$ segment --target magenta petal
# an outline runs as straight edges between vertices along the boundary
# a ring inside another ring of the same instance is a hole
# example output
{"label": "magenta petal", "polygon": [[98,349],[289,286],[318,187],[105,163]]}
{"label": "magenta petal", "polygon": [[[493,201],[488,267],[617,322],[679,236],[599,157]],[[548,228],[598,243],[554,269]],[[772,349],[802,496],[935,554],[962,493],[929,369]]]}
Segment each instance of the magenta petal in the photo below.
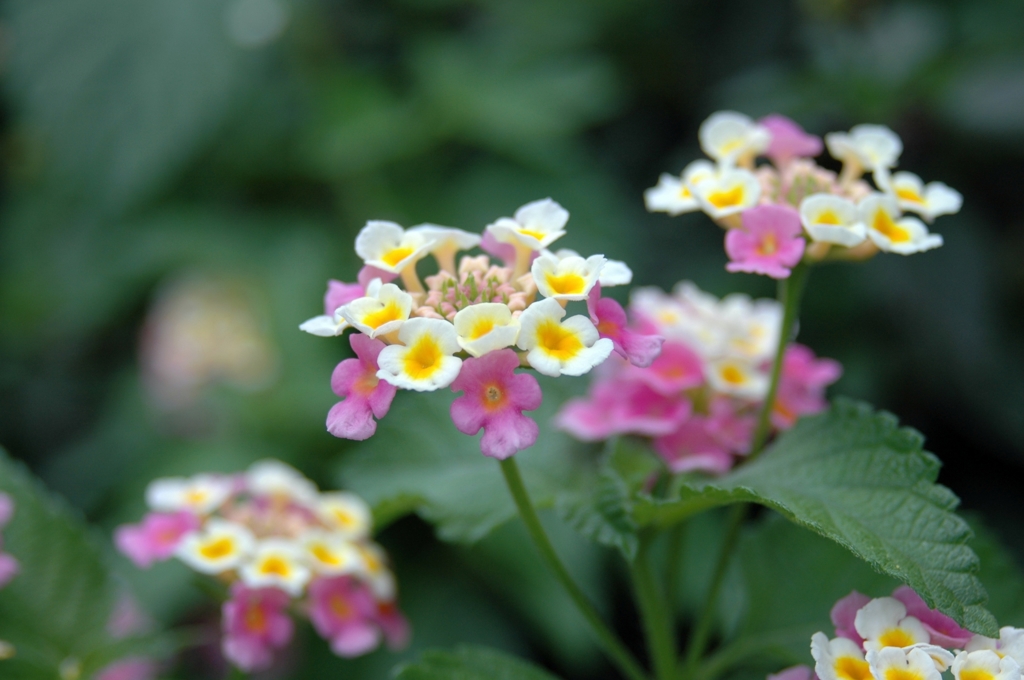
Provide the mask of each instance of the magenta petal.
{"label": "magenta petal", "polygon": [[892,596],[906,606],[908,615],[912,616],[918,619],[929,633],[931,637],[931,643],[948,648],[963,648],[973,636],[971,632],[961,627],[951,618],[934,609],[929,608],[922,598],[910,586],[902,585],[893,592]]}
{"label": "magenta petal", "polygon": [[359,271],[357,278],[358,284],[365,288],[375,279],[381,279],[383,283],[388,283],[398,278],[399,275],[367,265]]}
{"label": "magenta petal", "polygon": [[654,442],[655,451],[663,458],[670,470],[677,473],[698,470],[716,474],[724,473],[732,467],[733,456],[707,432],[705,419],[700,416],[694,416],[685,422],[674,432],[666,436],[657,438]]}
{"label": "magenta petal", "polygon": [[380,640],[380,631],[375,625],[359,621],[355,621],[342,627],[331,640],[331,649],[336,655],[347,658],[359,656],[376,648]]}
{"label": "magenta petal", "polygon": [[490,231],[485,230],[483,234],[480,246],[482,250],[492,257],[499,259],[508,267],[514,266],[516,259],[516,248],[511,244],[498,242]]}
{"label": "magenta petal", "polygon": [[397,388],[386,381],[381,380],[373,391],[369,396],[367,401],[373,414],[377,419],[381,419],[388,413],[391,404],[397,392]]}
{"label": "magenta petal", "polygon": [[158,669],[157,663],[150,659],[142,657],[130,657],[113,663],[100,670],[95,676],[95,680],[151,680],[157,677]]}
{"label": "magenta petal", "polygon": [[479,432],[486,422],[486,415],[484,411],[479,405],[476,395],[466,394],[455,399],[452,403],[450,409],[450,416],[457,429],[464,434],[472,436]]}
{"label": "magenta petal", "polygon": [[389,648],[396,651],[404,648],[408,645],[410,638],[410,628],[407,620],[394,603],[384,603],[379,606],[377,620],[384,633]]}
{"label": "magenta petal", "polygon": [[541,406],[543,399],[543,394],[538,381],[533,375],[526,373],[519,373],[512,376],[508,383],[509,398],[518,409],[525,411],[537,410]]}
{"label": "magenta petal", "polygon": [[783,670],[776,674],[771,674],[767,676],[766,680],[810,680],[812,675],[812,669],[805,665],[798,665]]}
{"label": "magenta petal", "polygon": [[364,362],[357,358],[355,359],[346,359],[337,364],[331,376],[331,383],[332,391],[339,396],[345,397],[349,395],[353,386],[360,378],[364,376],[366,369]]}
{"label": "magenta petal", "polygon": [[291,639],[295,626],[286,612],[291,598],[284,592],[274,588],[251,589],[236,581],[231,590],[231,598],[222,606],[222,623],[223,633],[222,650],[226,658],[243,671],[250,672],[267,668],[272,664],[274,649],[284,647]]}
{"label": "magenta petal", "polygon": [[149,568],[156,560],[150,545],[147,534],[141,525],[122,525],[115,530],[114,537],[114,544],[120,552],[125,555],[137,566],[144,569]]}
{"label": "magenta petal", "polygon": [[612,435],[611,421],[607,410],[592,399],[575,398],[569,401],[561,408],[554,421],[556,428],[567,432],[574,437],[582,441],[599,441],[607,438]]}
{"label": "magenta petal", "polygon": [[857,612],[872,600],[868,597],[854,590],[848,595],[836,602],[830,612],[830,617],[836,629],[836,636],[850,639],[859,645],[863,645],[864,639],[857,633],[854,623]]}
{"label": "magenta petal", "polygon": [[368,439],[375,433],[377,425],[373,418],[373,413],[367,400],[354,396],[350,396],[343,401],[336,403],[330,410],[327,416],[326,425],[328,432],[336,437],[360,441]]}
{"label": "magenta petal", "polygon": [[633,365],[640,368],[645,368],[651,365],[661,353],[665,338],[657,335],[644,335],[625,329],[620,336],[620,341],[616,346],[616,351]]}
{"label": "magenta petal", "polygon": [[800,125],[787,117],[777,114],[772,114],[757,121],[763,126],[767,128],[771,134],[771,141],[765,155],[778,165],[784,164],[793,158],[800,157],[814,157],[821,153],[823,146],[821,138],[805,132]]}
{"label": "magenta petal", "polygon": [[7,493],[0,493],[0,529],[3,529],[10,520],[14,512],[14,501]]}
{"label": "magenta petal", "polygon": [[6,553],[0,553],[0,589],[5,586],[16,576],[20,569],[18,561],[12,556]]}
{"label": "magenta petal", "polygon": [[333,316],[336,310],[340,307],[354,300],[365,296],[365,287],[360,284],[350,284],[332,279],[328,281],[328,287],[324,297],[324,314],[328,316]]}
{"label": "magenta petal", "polygon": [[481,450],[484,455],[501,460],[507,458],[518,451],[528,448],[536,442],[539,432],[538,424],[530,418],[514,410],[505,410],[490,418],[485,426],[484,435],[481,440]]}

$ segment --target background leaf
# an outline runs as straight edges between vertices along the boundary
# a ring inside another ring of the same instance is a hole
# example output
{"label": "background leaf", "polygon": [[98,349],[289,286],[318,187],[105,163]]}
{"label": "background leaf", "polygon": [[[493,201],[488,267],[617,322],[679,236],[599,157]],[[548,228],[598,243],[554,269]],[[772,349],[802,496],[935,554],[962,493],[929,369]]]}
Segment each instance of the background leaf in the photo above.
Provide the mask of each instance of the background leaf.
{"label": "background leaf", "polygon": [[440,651],[426,651],[419,661],[400,669],[395,676],[395,680],[557,680],[554,676],[532,665],[509,655],[485,648],[469,647],[459,647],[454,652]]}

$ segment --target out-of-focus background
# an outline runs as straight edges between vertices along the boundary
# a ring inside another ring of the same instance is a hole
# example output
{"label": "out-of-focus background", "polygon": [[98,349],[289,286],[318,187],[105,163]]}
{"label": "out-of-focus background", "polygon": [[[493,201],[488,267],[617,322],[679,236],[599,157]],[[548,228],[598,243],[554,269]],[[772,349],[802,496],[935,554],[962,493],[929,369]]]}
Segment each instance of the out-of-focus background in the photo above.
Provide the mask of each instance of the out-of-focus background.
{"label": "out-of-focus background", "polygon": [[[1019,0],[870,1],[642,0],[6,0],[0,25],[0,162],[0,444],[105,531],[141,516],[144,485],[154,476],[240,468],[268,455],[288,461],[330,488],[351,445],[324,432],[331,369],[349,354],[346,341],[303,335],[296,326],[319,311],[327,278],[355,278],[354,236],[367,219],[439,223],[476,231],[525,202],[551,195],[572,213],[564,246],[628,261],[638,284],[667,286],[686,278],[719,295],[738,290],[769,297],[775,291],[767,279],[726,273],[721,231],[700,213],[674,218],[644,211],[642,190],[699,156],[696,128],[715,109],[787,114],[817,135],[865,122],[889,125],[905,140],[901,168],[957,188],[965,197],[962,213],[938,221],[946,246],[925,254],[818,268],[812,276],[800,329],[801,341],[846,366],[834,393],[866,399],[920,430],[945,465],[941,477],[1024,559],[1024,506],[1019,497],[1024,445],[1024,6]],[[513,524],[470,549],[437,542],[427,524],[409,517],[390,526],[380,538],[392,553],[416,638],[413,651],[342,662],[306,628],[276,677],[380,679],[396,661],[426,646],[479,641],[530,656],[573,679],[610,673],[544,573]],[[561,548],[626,636],[637,641],[628,593],[610,557],[551,520]],[[126,567],[150,613],[163,623],[205,623],[216,613],[175,564],[138,574]],[[202,648],[185,654],[173,677],[216,677],[220,671]],[[451,423],[440,419],[422,437],[455,439]],[[392,443],[383,424],[378,448]]]}

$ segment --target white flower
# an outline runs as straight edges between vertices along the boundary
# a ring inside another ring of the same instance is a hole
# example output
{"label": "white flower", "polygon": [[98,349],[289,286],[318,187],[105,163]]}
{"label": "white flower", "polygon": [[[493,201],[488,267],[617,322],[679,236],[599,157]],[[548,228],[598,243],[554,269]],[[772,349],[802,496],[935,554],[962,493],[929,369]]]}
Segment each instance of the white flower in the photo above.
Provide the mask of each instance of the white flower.
{"label": "white flower", "polygon": [[645,204],[649,212],[665,212],[671,215],[677,215],[700,209],[700,205],[693,194],[693,188],[702,181],[717,176],[718,170],[714,164],[706,160],[700,159],[690,163],[679,177],[664,173],[660,176],[658,184],[654,187],[647,189],[644,194]]}
{"label": "white flower", "polygon": [[584,374],[607,359],[613,349],[613,342],[606,338],[599,338],[599,333],[590,320],[583,316],[574,316],[561,322],[566,313],[557,300],[548,298],[529,306],[519,318],[520,332],[517,344],[521,349],[528,351],[527,360],[533,368],[544,375],[557,376],[561,374],[577,376]]}
{"label": "white flower", "polygon": [[459,374],[462,360],[452,355],[460,350],[454,325],[446,320],[429,318],[414,318],[404,323],[399,332],[398,339],[404,345],[390,345],[382,350],[378,358],[378,378],[400,388],[418,391],[431,391],[449,386]]}
{"label": "white flower", "polygon": [[863,242],[866,237],[866,229],[861,218],[861,213],[854,203],[844,198],[830,194],[818,193],[806,197],[801,203],[799,212],[804,228],[813,241],[835,244],[848,247],[853,247]]}
{"label": "white flower", "polygon": [[856,613],[854,624],[859,635],[865,640],[864,645],[865,650],[877,650],[887,647],[904,648],[923,643],[930,643],[930,636],[918,619],[907,615],[906,607],[900,601],[890,597],[872,599]]}
{"label": "white flower", "polygon": [[208,474],[201,474],[188,478],[169,478],[157,479],[150,483],[146,491],[146,502],[152,510],[163,512],[173,512],[185,510],[200,514],[208,514],[223,504],[232,494],[234,484],[230,477]]}
{"label": "white flower", "polygon": [[464,308],[455,314],[454,323],[459,345],[473,357],[479,357],[492,351],[515,345],[519,332],[519,321],[513,318],[509,307],[501,303],[480,303]]}
{"label": "white flower", "polygon": [[880,250],[905,255],[928,250],[941,246],[944,242],[941,235],[929,233],[927,227],[918,219],[911,217],[900,218],[896,201],[891,195],[876,193],[863,198],[859,205],[862,218],[867,227],[868,235]]}
{"label": "white flower", "polygon": [[256,541],[249,529],[239,524],[216,518],[208,520],[201,531],[186,534],[175,550],[176,556],[196,571],[207,574],[218,574],[238,567],[252,551]]}
{"label": "white flower", "polygon": [[356,253],[361,257],[366,265],[396,274],[400,274],[425,256],[434,245],[433,241],[427,239],[423,232],[407,231],[396,223],[385,221],[369,221],[357,236],[355,244]]}
{"label": "white flower", "polygon": [[500,242],[512,244],[516,246],[538,251],[546,248],[565,233],[564,229],[570,214],[556,202],[548,198],[525,204],[516,211],[514,218],[502,217],[485,228]]}
{"label": "white flower", "polygon": [[822,632],[817,632],[812,636],[811,647],[811,654],[815,661],[815,672],[820,680],[870,680],[871,676],[869,666],[860,647],[854,642],[841,636],[830,641]]}
{"label": "white flower", "polygon": [[309,505],[313,504],[317,501],[318,493],[317,487],[294,468],[277,460],[268,459],[255,462],[248,470],[245,476],[247,489],[255,495],[287,500]]}
{"label": "white flower", "polygon": [[442,269],[454,273],[454,256],[459,251],[469,250],[479,245],[481,241],[480,235],[465,231],[460,229],[429,224],[423,224],[409,229],[407,233],[421,234],[425,240],[434,244],[430,247],[430,253],[434,255]]}
{"label": "white flower", "polygon": [[318,516],[334,533],[348,540],[360,540],[368,536],[372,528],[373,520],[371,510],[364,500],[354,494],[346,492],[328,492],[320,495],[316,508]]}
{"label": "white flower", "polygon": [[771,133],[764,127],[757,124],[746,115],[729,111],[721,111],[713,114],[703,122],[698,131],[698,136],[701,147],[708,155],[723,165],[731,165],[746,158],[751,158],[765,151],[771,142]]}
{"label": "white flower", "polygon": [[724,171],[715,177],[707,179],[694,187],[693,192],[704,211],[713,218],[717,219],[738,213],[757,205],[761,192],[761,186],[756,176],[751,172],[741,169],[732,169]]}
{"label": "white flower", "polygon": [[741,398],[756,400],[765,398],[769,385],[769,377],[748,362],[731,358],[727,358],[709,362],[707,373],[707,379],[712,388],[719,392]]}
{"label": "white flower", "polygon": [[362,560],[361,571],[368,581],[371,588],[378,600],[385,601],[391,601],[395,598],[396,588],[394,577],[388,568],[386,555],[380,547],[373,543],[356,544],[357,550]]}
{"label": "white flower", "polygon": [[783,312],[781,305],[777,301],[768,299],[752,300],[747,296],[740,294],[730,294],[721,301],[718,315],[724,339],[724,350],[728,355],[738,357],[753,363],[773,357],[776,349]]}
{"label": "white flower", "polygon": [[922,650],[916,648],[904,649],[900,647],[887,646],[881,649],[873,649],[867,652],[866,658],[873,676],[876,680],[941,680],[941,675],[934,662],[928,654]]}
{"label": "white flower", "polygon": [[332,316],[322,315],[311,318],[299,325],[299,329],[308,333],[321,337],[332,337],[341,335],[350,325],[344,318],[339,315]]}
{"label": "white flower", "polygon": [[1020,664],[1024,663],[1024,629],[1007,626],[1000,628],[1000,637],[998,641],[984,636],[976,635],[967,643],[965,650],[969,652],[983,650],[991,650],[1002,656],[1010,656]]}
{"label": "white flower", "polygon": [[309,531],[300,538],[300,542],[303,548],[306,562],[315,573],[333,576],[354,573],[360,570],[364,564],[359,552],[351,542],[347,541],[335,534],[321,531]]}
{"label": "white flower", "polygon": [[380,279],[374,279],[367,288],[367,296],[352,301],[337,310],[335,317],[339,316],[358,330],[372,337],[389,334],[399,329],[408,318],[412,310],[413,300],[412,296],[391,283],[382,284]]}
{"label": "white flower", "polygon": [[602,269],[606,261],[603,255],[594,255],[586,259],[578,256],[569,256],[560,258],[552,254],[542,254],[532,264],[531,271],[536,288],[544,297],[565,300],[585,300],[593,286],[597,283]]}
{"label": "white flower", "polygon": [[[632,270],[623,261],[611,260],[606,259],[598,277],[598,281],[602,287],[612,287],[622,285],[627,285],[632,282],[633,274]],[[545,250],[540,254],[552,256],[560,260],[571,257],[582,257],[579,253],[570,249],[560,249],[553,253],[549,250]]]}
{"label": "white flower", "polygon": [[1001,656],[998,652],[991,650],[980,650],[976,651],[963,651],[958,654],[952,664],[952,672],[955,680],[1021,680],[1021,669],[1017,661],[1011,656]]}
{"label": "white flower", "polygon": [[931,222],[935,217],[946,214],[953,214],[959,211],[962,205],[962,195],[942,182],[931,182],[925,185],[917,175],[907,172],[896,172],[891,179],[891,188],[901,209],[920,214],[926,221]]}
{"label": "white flower", "polygon": [[302,547],[289,540],[277,538],[270,538],[260,542],[256,548],[253,557],[240,568],[239,575],[243,583],[250,588],[276,587],[295,597],[300,596],[311,577],[311,571],[304,565],[305,553]]}
{"label": "white flower", "polygon": [[852,128],[849,133],[832,132],[825,136],[826,145],[831,155],[838,160],[872,171],[889,169],[896,165],[903,148],[900,138],[891,130],[885,126],[862,124]]}

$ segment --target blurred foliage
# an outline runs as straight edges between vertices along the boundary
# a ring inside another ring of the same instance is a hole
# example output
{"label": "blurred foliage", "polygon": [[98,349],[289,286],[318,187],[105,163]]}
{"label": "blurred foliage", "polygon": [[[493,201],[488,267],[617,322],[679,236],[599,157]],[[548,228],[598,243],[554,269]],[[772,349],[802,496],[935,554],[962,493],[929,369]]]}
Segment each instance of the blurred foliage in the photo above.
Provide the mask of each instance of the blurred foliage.
{"label": "blurred foliage", "polygon": [[[362,445],[335,440],[324,431],[331,367],[348,354],[347,343],[301,335],[296,324],[317,313],[326,278],[354,279],[353,237],[368,218],[440,223],[476,230],[527,201],[551,195],[573,213],[564,246],[629,261],[639,284],[668,286],[685,277],[718,294],[738,289],[770,296],[767,280],[725,274],[720,232],[701,214],[672,218],[643,211],[642,190],[697,156],[696,127],[716,108],[734,108],[756,116],[779,110],[818,134],[866,121],[891,125],[906,141],[902,165],[928,180],[941,179],[965,194],[965,211],[942,221],[946,247],[914,259],[891,256],[815,270],[804,309],[800,339],[846,367],[836,392],[867,399],[928,435],[928,446],[946,465],[941,476],[1015,551],[997,558],[1001,582],[1017,576],[1014,561],[1024,559],[1024,512],[1017,500],[1024,454],[1024,267],[1020,188],[1024,181],[1024,7],[1016,0],[665,1],[483,0],[8,0],[0,9],[3,189],[0,222],[0,442],[108,533],[141,513],[144,484],[155,475],[238,469],[261,457],[278,456],[330,487],[340,466],[353,470],[407,443],[413,426],[433,449],[456,445],[469,457],[474,441],[456,436],[443,412],[415,426],[421,406],[399,402],[378,437]],[[467,550],[437,544],[418,520],[400,520],[381,539],[396,557],[403,599],[416,628],[415,649],[469,642],[531,655],[568,677],[598,677],[604,666],[564,607],[513,524]],[[188,398],[168,402],[154,386],[152,341],[163,301],[196,280],[241,295],[246,341],[266,347],[266,366],[250,366],[255,381],[189,353]],[[215,613],[173,563],[139,572],[115,564],[159,621],[208,625]],[[639,642],[625,589],[606,557],[562,527],[560,546],[629,639]],[[382,652],[352,662],[336,659],[311,638],[285,664],[298,677],[382,678],[399,657]],[[829,578],[807,574],[794,584],[828,586],[815,611],[836,594],[869,580],[862,571],[823,567]],[[688,555],[713,554],[715,514],[690,527]],[[183,660],[176,677],[203,678],[217,673],[199,649]],[[681,608],[692,608],[707,566],[698,559],[680,590]],[[469,478],[456,499],[485,493],[497,475]],[[725,602],[742,603],[745,591],[736,585]],[[382,466],[377,480],[406,475]],[[434,508],[453,500],[437,487]],[[539,465],[559,468],[553,450]],[[773,584],[799,573],[785,568]],[[834,549],[814,536],[800,540]]]}

